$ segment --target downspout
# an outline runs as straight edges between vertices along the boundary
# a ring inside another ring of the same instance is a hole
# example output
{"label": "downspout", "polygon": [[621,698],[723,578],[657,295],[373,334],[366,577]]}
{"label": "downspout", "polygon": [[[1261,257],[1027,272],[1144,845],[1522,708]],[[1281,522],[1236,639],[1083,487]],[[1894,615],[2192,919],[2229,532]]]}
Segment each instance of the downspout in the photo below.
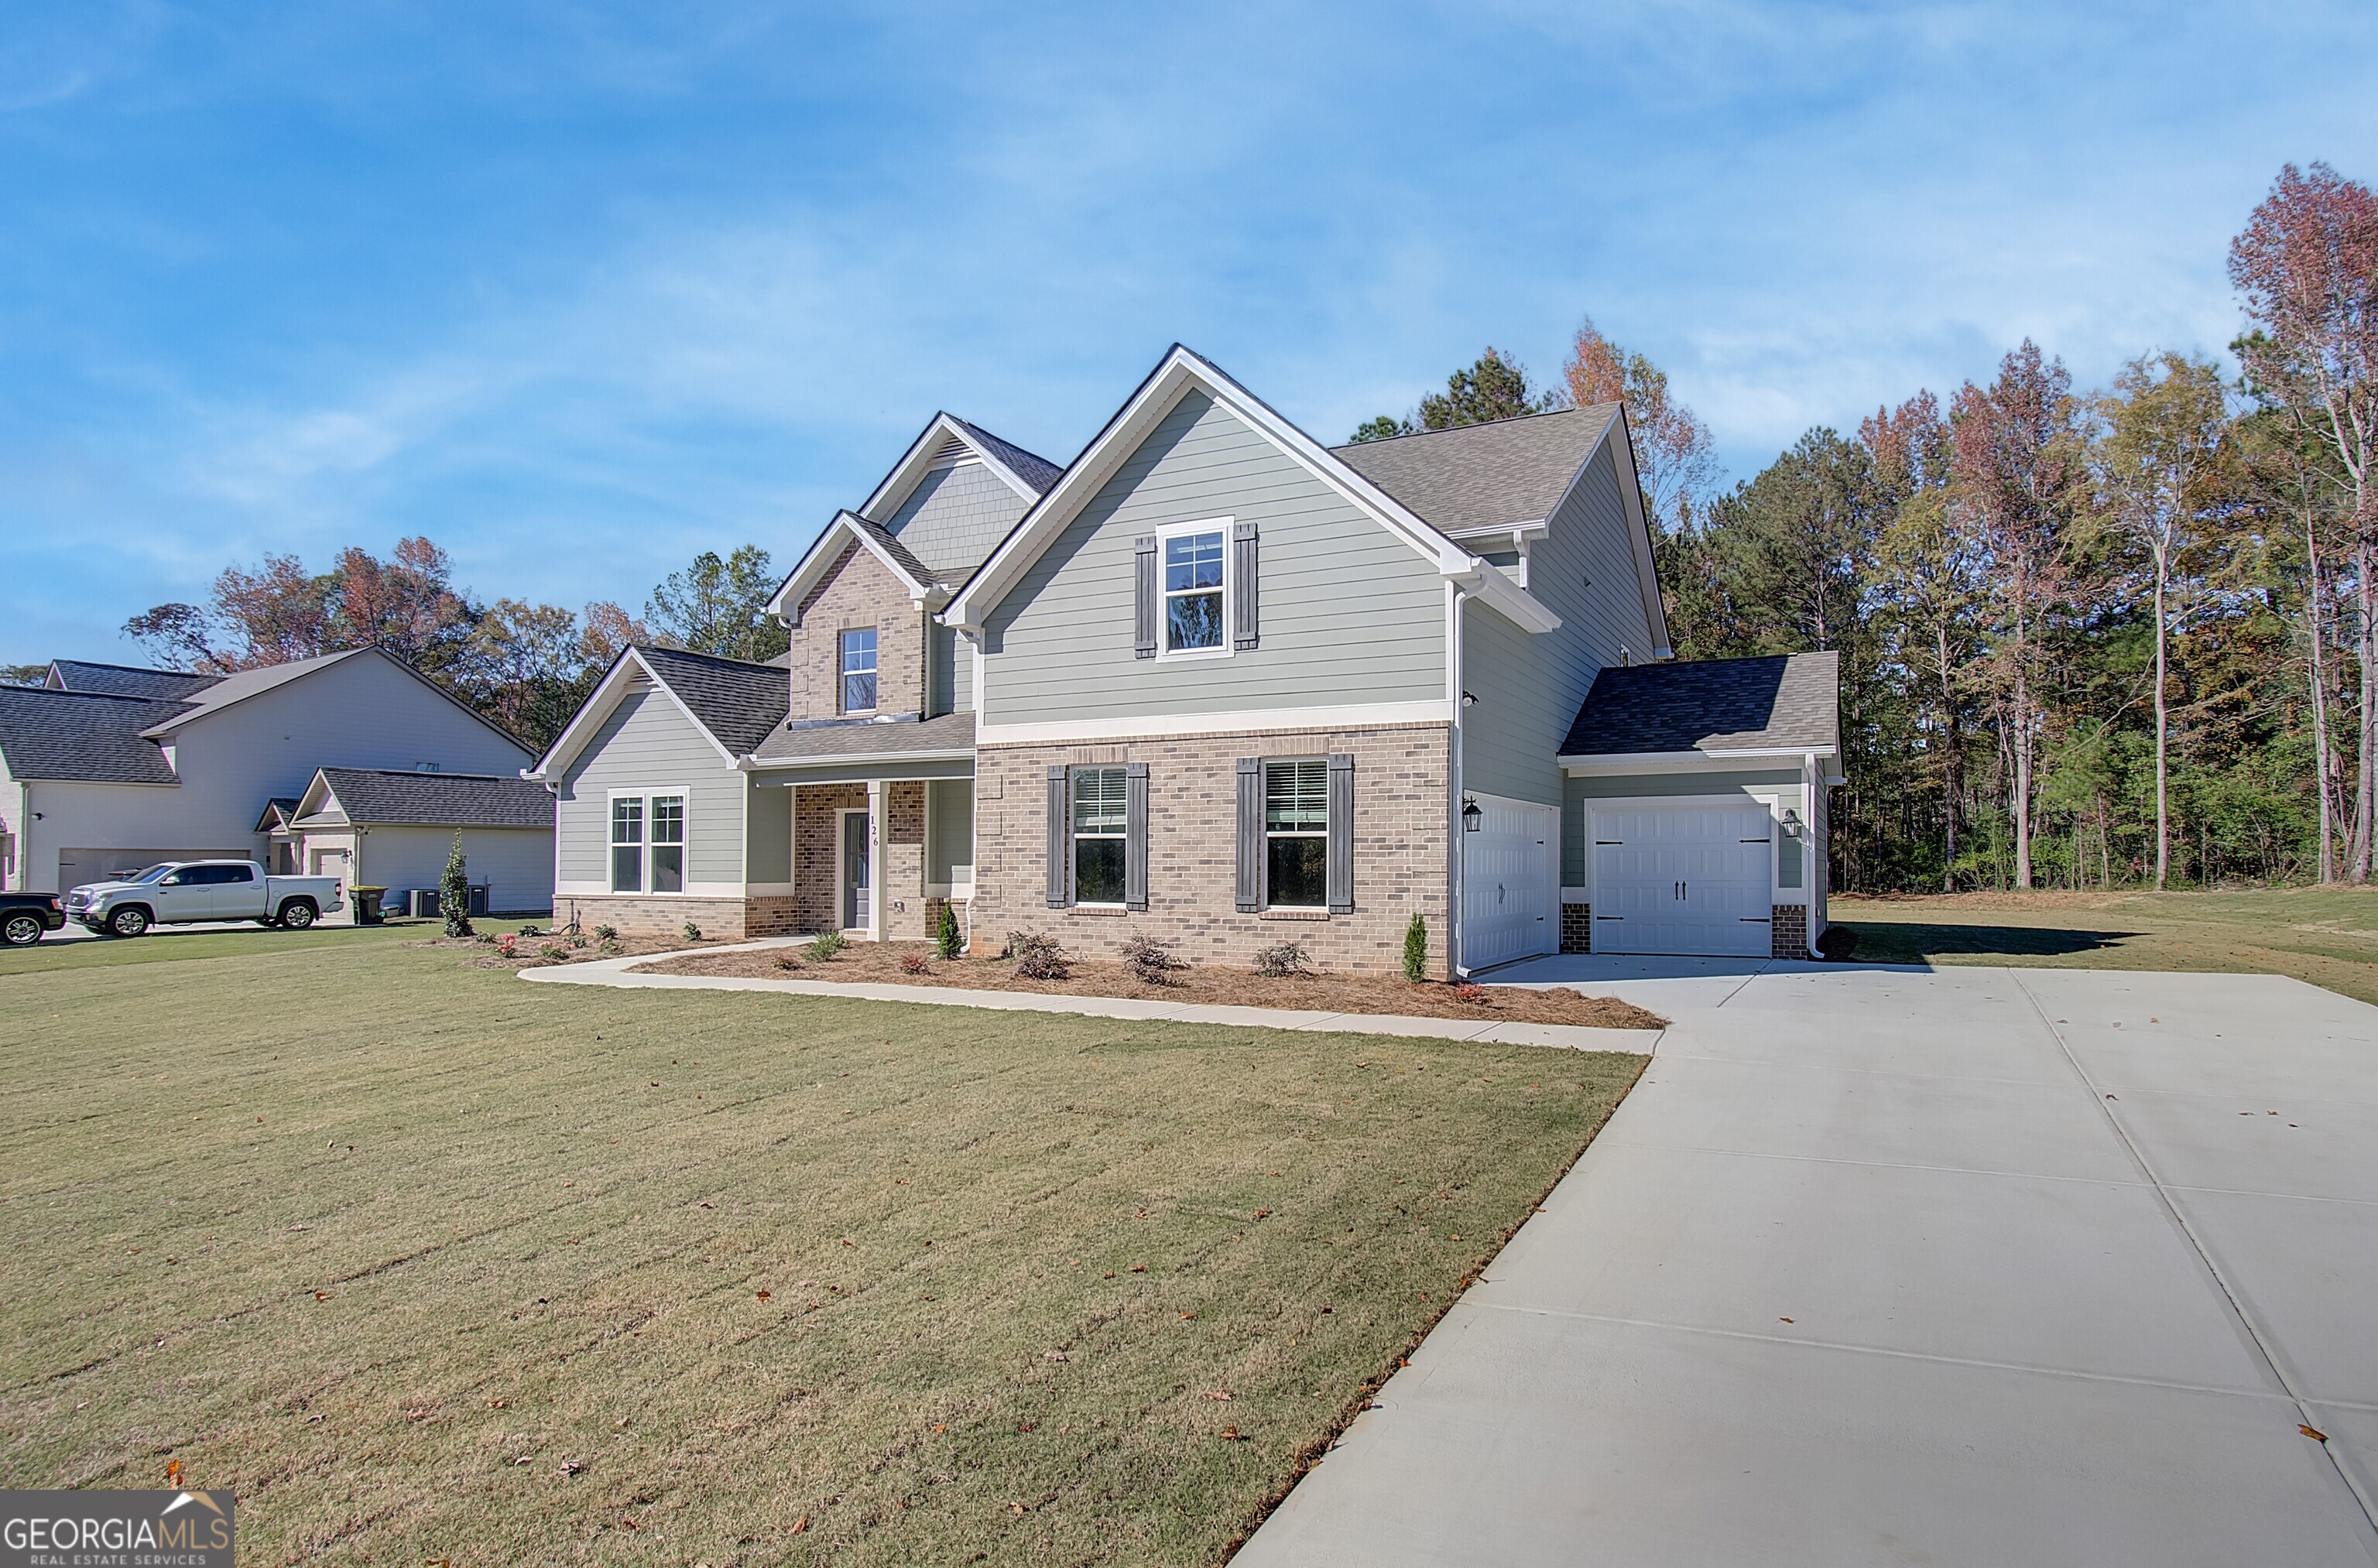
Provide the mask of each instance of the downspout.
{"label": "downspout", "polygon": [[[555,831],[553,844],[553,861],[554,909],[550,912],[557,919],[560,913],[558,894],[561,844],[560,840],[558,808],[559,792],[558,784],[548,778],[538,780],[555,803]],[[564,928],[574,934],[580,929],[576,898],[572,896],[570,905],[570,917]]]}
{"label": "downspout", "polygon": [[1469,595],[1459,585],[1448,580],[1447,647],[1448,692],[1452,717],[1449,734],[1448,772],[1448,901],[1445,943],[1448,976],[1458,978],[1466,975],[1461,954],[1462,917],[1466,894],[1466,857],[1464,854],[1463,713],[1462,690],[1463,603]]}
{"label": "downspout", "polygon": [[1804,756],[1804,774],[1808,789],[1810,872],[1808,880],[1810,902],[1806,923],[1806,944],[1811,956],[1819,954],[1817,943],[1823,929],[1830,854],[1830,828],[1824,770],[1820,767],[1818,756],[1812,752]]}

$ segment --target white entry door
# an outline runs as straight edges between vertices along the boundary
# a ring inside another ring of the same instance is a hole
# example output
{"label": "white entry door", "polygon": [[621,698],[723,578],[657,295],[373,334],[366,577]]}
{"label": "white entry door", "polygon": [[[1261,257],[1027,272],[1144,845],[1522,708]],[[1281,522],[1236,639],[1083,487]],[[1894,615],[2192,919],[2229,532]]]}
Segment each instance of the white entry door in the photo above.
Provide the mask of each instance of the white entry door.
{"label": "white entry door", "polygon": [[1464,872],[1461,964],[1473,971],[1557,950],[1559,933],[1557,895],[1558,812],[1555,808],[1477,796],[1482,815],[1477,832],[1463,832]]}
{"label": "white entry door", "polygon": [[1761,806],[1717,807],[1681,805],[1675,808],[1591,811],[1592,949],[1597,952],[1768,956],[1771,952],[1772,819]]}

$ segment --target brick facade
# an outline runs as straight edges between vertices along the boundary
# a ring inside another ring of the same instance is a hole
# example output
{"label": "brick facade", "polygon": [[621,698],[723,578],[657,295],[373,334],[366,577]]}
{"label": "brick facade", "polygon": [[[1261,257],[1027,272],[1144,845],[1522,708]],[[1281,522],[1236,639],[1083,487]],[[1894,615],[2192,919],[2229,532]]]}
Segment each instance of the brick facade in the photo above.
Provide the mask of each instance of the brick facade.
{"label": "brick facade", "polygon": [[1591,953],[1591,916],[1590,904],[1563,903],[1561,916],[1560,952],[1564,953]]}
{"label": "brick facade", "polygon": [[[838,840],[842,808],[863,808],[869,804],[866,785],[852,784],[793,788],[793,897],[787,902],[796,931],[817,932],[839,928]],[[883,875],[886,891],[886,939],[899,940],[921,940],[930,935],[924,887],[925,784],[914,781],[891,783],[884,785],[886,826]]]}
{"label": "brick facade", "polygon": [[558,896],[554,920],[564,926],[574,917],[585,931],[605,924],[624,934],[678,937],[689,919],[697,925],[705,937],[739,939],[753,933],[750,926],[751,906],[775,901],[735,898],[619,895],[607,894],[578,895],[565,893]]}
{"label": "brick facade", "polygon": [[871,552],[852,544],[799,609],[798,621],[789,632],[790,717],[795,720],[841,717],[840,631],[871,626],[877,630],[877,713],[922,713],[926,708],[927,650],[925,612],[912,601],[909,588]]}
{"label": "brick facade", "polygon": [[1773,904],[1771,908],[1771,956],[1777,959],[1805,959],[1808,957],[1808,912],[1807,906],[1798,904]]}
{"label": "brick facade", "polygon": [[[976,903],[971,914],[978,951],[996,951],[1009,930],[1047,931],[1083,957],[1108,957],[1134,934],[1150,934],[1191,962],[1248,967],[1260,949],[1290,940],[1302,942],[1324,970],[1399,972],[1405,928],[1416,911],[1429,930],[1430,974],[1445,977],[1448,902],[1449,725],[1418,725],[1338,732],[1267,731],[1104,745],[989,747],[977,753]],[[1240,914],[1235,907],[1235,760],[1243,756],[1310,758],[1334,753],[1354,755],[1353,913]],[[1046,904],[1046,778],[1049,766],[1145,761],[1148,767],[1148,908],[1144,914],[1051,908]]]}

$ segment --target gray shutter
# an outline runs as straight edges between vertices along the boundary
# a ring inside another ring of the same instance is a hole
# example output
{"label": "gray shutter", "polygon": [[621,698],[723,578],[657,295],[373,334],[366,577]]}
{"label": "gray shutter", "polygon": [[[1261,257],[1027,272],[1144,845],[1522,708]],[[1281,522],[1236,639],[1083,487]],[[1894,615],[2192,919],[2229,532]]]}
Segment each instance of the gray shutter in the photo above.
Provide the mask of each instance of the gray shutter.
{"label": "gray shutter", "polygon": [[1327,899],[1329,911],[1335,915],[1353,912],[1353,755],[1333,753],[1327,757],[1327,815],[1326,861]]}
{"label": "gray shutter", "polygon": [[1124,900],[1127,910],[1144,911],[1147,908],[1148,794],[1148,764],[1135,761],[1125,764],[1126,849]]}
{"label": "gray shutter", "polygon": [[1157,655],[1160,601],[1159,590],[1157,540],[1152,534],[1134,540],[1134,616],[1135,658],[1153,658]]}
{"label": "gray shutter", "polygon": [[1258,643],[1258,568],[1256,523],[1242,521],[1234,524],[1231,564],[1234,647],[1239,650],[1255,649]]}
{"label": "gray shutter", "polygon": [[1262,766],[1259,759],[1241,758],[1236,763],[1236,908],[1241,912],[1258,912],[1262,906],[1264,881],[1264,808]]}
{"label": "gray shutter", "polygon": [[1063,908],[1070,903],[1070,796],[1068,770],[1064,766],[1051,765],[1047,768],[1047,862],[1046,904],[1051,908]]}

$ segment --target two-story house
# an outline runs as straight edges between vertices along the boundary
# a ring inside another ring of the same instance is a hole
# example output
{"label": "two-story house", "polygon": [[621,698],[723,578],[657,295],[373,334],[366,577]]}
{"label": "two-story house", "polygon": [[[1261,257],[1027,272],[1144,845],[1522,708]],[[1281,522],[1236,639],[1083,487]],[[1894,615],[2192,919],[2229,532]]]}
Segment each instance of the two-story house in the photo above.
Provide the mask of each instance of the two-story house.
{"label": "two-story house", "polygon": [[792,630],[791,652],[770,666],[631,649],[534,772],[559,795],[558,898],[583,920],[737,933],[841,930],[863,937],[919,938],[951,900],[977,938],[1042,929],[1090,955],[1146,932],[1194,961],[1244,965],[1263,948],[1296,940],[1327,967],[1391,971],[1418,915],[1437,972],[1471,972],[1553,950],[1801,955],[1822,922],[1826,785],[1839,782],[1834,656],[1674,663],[1623,413],[1613,404],[1326,449],[1202,357],[1176,346],[1074,461],[1061,470],[963,421],[940,414],[863,505],[835,516],[769,605]]}

